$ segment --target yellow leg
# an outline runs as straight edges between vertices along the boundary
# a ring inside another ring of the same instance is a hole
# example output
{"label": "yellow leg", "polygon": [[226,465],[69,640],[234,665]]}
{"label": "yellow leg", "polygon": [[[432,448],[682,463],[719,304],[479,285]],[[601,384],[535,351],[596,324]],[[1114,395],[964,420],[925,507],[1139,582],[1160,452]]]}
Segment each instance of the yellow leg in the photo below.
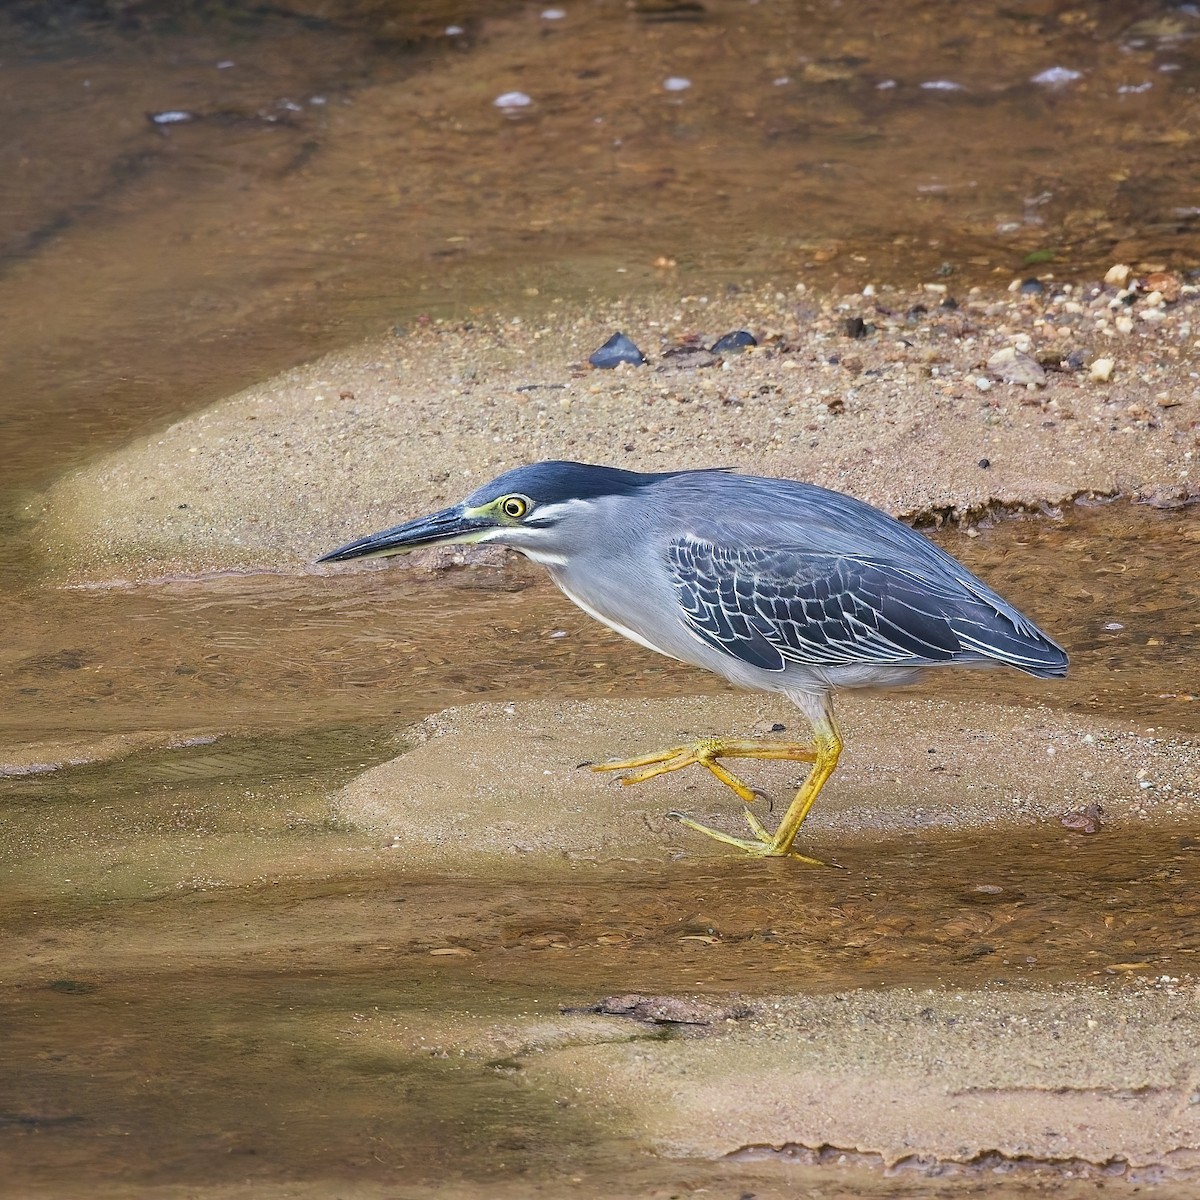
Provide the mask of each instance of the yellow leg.
{"label": "yellow leg", "polygon": [[775,831],[772,835],[757,817],[747,809],[745,814],[753,839],[740,838],[698,823],[677,812],[670,814],[682,824],[726,844],[735,846],[756,856],[791,857],[813,865],[826,865],[792,850],[793,843],[816,798],[836,768],[843,744],[831,711],[826,703],[821,712],[812,718],[815,743],[810,747],[794,743],[711,739],[626,761],[594,765],[595,770],[635,770],[621,782],[632,784],[697,763],[704,766],[734,790],[745,803],[750,803],[758,794],[714,761],[717,757],[740,757],[808,762],[814,764]]}

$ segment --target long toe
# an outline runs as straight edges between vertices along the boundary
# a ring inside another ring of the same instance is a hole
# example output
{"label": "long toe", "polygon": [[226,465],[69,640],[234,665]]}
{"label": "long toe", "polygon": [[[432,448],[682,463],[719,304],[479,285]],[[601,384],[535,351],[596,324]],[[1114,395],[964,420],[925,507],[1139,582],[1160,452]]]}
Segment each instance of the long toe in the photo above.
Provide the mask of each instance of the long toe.
{"label": "long toe", "polygon": [[[629,759],[617,759],[596,763],[580,764],[589,766],[593,771],[604,772],[634,770],[670,761],[688,754],[690,747],[677,746],[672,748],[651,753]],[[679,766],[690,765],[690,759]],[[664,769],[680,769],[673,766]]]}
{"label": "long toe", "polygon": [[771,835],[759,824],[762,834],[754,839],[741,838],[699,823],[674,809],[667,815],[682,825],[716,840],[724,844],[732,846],[754,857],[788,857],[812,866],[823,867],[829,865],[821,860],[803,855],[791,849],[780,851],[773,846]]}

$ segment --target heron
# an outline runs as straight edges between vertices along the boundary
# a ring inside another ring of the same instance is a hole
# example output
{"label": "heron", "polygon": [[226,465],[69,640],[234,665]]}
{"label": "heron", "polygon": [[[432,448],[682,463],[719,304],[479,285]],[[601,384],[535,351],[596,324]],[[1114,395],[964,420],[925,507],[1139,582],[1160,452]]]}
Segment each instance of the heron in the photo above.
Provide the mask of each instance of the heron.
{"label": "heron", "polygon": [[[400,554],[423,547],[451,544],[493,544],[511,548],[545,568],[565,596],[590,616],[643,647],[719,675],[737,687],[783,694],[798,707],[812,729],[809,741],[714,736],[621,760],[590,764],[595,771],[618,772],[627,786],[696,765],[706,769],[740,798],[751,836],[740,837],[672,812],[687,827],[752,855],[821,862],[792,849],[799,831],[839,761],[843,743],[834,714],[835,691],[909,684],[929,669],[951,665],[1011,667],[1041,679],[1065,676],[1069,660],[1062,647],[959,562],[920,533],[860,499],[806,482],[741,474],[725,468],[644,472],[566,461],[545,461],[512,469],[474,490],[458,504],[350,542],[317,560],[323,563]],[[761,796],[726,764],[737,759],[783,760],[807,764],[806,776],[773,832],[749,807]]]}

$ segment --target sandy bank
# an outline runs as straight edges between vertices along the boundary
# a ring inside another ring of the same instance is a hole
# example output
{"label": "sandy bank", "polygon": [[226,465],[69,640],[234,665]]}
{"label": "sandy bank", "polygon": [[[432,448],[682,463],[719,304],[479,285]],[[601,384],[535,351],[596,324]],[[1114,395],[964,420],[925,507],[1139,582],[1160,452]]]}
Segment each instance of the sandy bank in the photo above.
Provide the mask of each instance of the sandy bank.
{"label": "sandy bank", "polygon": [[[579,315],[552,308],[538,321],[423,325],[291,370],[68,475],[36,507],[36,543],[55,576],[81,582],[237,568],[303,569],[321,552],[345,540],[461,497],[467,489],[507,467],[552,456],[650,469],[725,464],[756,473],[803,478],[854,493],[898,515],[976,513],[992,505],[1056,505],[1082,493],[1148,494],[1172,504],[1195,492],[1197,421],[1191,288],[1172,305],[1098,287],[1033,295],[972,293],[949,306],[948,292],[929,290],[815,299],[802,291],[692,296],[652,309],[629,304]],[[624,329],[650,357],[650,366],[593,372],[585,360],[616,328]],[[741,356],[666,353],[743,327],[761,343]],[[1005,349],[1026,352],[1035,363],[995,360]]]}
{"label": "sandy bank", "polygon": [[[412,749],[352,780],[334,799],[339,817],[388,837],[397,857],[411,866],[489,872],[498,858],[554,861],[662,860],[673,855],[728,856],[730,851],[666,817],[673,808],[743,835],[739,801],[697,767],[626,788],[577,764],[634,755],[716,733],[750,737],[777,721],[803,739],[800,717],[783,698],[737,697],[470,705],[437,714],[407,733]],[[1074,718],[1052,710],[903,698],[876,699],[846,696],[839,703],[847,746],[838,772],[822,794],[798,847],[836,858],[839,843],[918,829],[967,829],[1002,823],[1044,823],[1057,833],[1062,815],[1098,802],[1112,821],[1185,818],[1200,797],[1200,748],[1188,741],[1145,738],[1126,726]],[[774,797],[778,816],[804,770],[795,764],[754,764],[745,766],[745,777]]]}

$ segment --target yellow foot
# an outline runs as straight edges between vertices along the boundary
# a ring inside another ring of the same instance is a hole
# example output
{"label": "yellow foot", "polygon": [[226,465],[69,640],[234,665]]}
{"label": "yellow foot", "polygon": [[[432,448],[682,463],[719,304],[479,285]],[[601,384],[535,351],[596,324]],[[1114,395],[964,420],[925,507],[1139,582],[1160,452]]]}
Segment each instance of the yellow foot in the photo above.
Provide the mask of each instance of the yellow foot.
{"label": "yellow foot", "polygon": [[728,845],[734,846],[755,857],[789,857],[809,865],[821,867],[832,866],[841,869],[838,865],[803,855],[789,848],[778,847],[773,837],[751,812],[744,813],[754,834],[754,839],[740,838],[697,822],[677,811],[670,811],[668,816],[687,827]]}
{"label": "yellow foot", "polygon": [[689,745],[675,747],[631,759],[589,765],[596,771],[633,771],[621,780],[623,785],[633,785],[666,773],[677,771],[693,765],[703,766],[748,804],[767,798],[763,792],[750,786],[716,761],[722,757],[740,757],[810,762],[815,762],[816,755],[812,748],[791,743],[749,740],[730,740],[718,738],[703,738]]}

